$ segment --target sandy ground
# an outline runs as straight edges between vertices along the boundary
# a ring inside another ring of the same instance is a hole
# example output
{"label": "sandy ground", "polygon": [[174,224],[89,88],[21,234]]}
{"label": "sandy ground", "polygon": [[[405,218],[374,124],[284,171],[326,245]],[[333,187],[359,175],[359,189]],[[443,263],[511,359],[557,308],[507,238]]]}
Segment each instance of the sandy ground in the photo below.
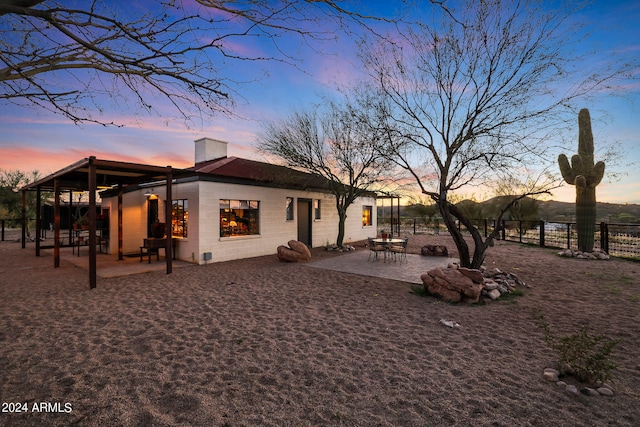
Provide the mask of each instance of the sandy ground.
{"label": "sandy ground", "polygon": [[[175,426],[640,426],[640,264],[624,260],[588,261],[560,258],[551,250],[500,242],[488,253],[486,265],[514,272],[530,286],[521,297],[477,306],[451,305],[413,293],[411,283],[281,263],[273,256],[176,269],[172,275],[156,272],[113,278],[99,278],[96,290],[88,290],[86,271],[67,263],[54,270],[51,256],[35,257],[32,247],[22,251],[18,243],[0,242],[0,425]],[[573,395],[542,378],[542,370],[556,361],[534,319],[533,309],[540,309],[558,335],[574,333],[584,323],[612,338],[624,339],[614,350],[614,397]],[[448,237],[410,236],[410,252],[417,253],[424,243],[443,243],[453,247]],[[440,319],[455,320],[461,327],[454,330],[439,324]],[[314,259],[339,256],[315,248]]]}

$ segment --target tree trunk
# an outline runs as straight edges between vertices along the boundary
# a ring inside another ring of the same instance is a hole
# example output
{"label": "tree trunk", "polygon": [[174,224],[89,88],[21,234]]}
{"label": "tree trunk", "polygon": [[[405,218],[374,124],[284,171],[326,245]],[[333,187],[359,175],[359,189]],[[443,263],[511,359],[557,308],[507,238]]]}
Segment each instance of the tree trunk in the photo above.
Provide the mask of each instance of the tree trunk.
{"label": "tree trunk", "polygon": [[[463,214],[459,211],[455,205],[452,205],[445,201],[444,203],[438,203],[439,208],[449,232],[454,241],[459,254],[460,266],[475,269],[479,269],[482,265],[484,261],[487,246],[484,241],[480,232],[469,219],[465,218]],[[464,228],[468,230],[472,237],[474,244],[473,258],[470,257],[470,250],[462,232],[458,228],[455,219],[458,219]]]}
{"label": "tree trunk", "polygon": [[445,200],[438,200],[438,207],[448,230],[455,243],[459,256],[461,266],[470,268],[471,265],[469,248],[462,234],[458,229],[456,224],[454,215],[451,210],[452,206]]}
{"label": "tree trunk", "polygon": [[347,209],[343,209],[339,208],[338,211],[339,218],[338,229],[338,235],[336,241],[336,245],[340,248],[343,244],[344,237],[345,233],[345,222],[347,217],[346,210]]}

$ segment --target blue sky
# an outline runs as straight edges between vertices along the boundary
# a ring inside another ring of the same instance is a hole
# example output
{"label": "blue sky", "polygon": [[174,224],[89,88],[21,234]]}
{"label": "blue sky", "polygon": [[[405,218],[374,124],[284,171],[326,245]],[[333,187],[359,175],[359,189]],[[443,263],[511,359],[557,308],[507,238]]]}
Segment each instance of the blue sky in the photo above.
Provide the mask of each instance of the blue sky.
{"label": "blue sky", "polygon": [[[342,40],[339,44],[331,44],[322,56],[297,45],[288,46],[303,59],[299,69],[282,64],[248,62],[240,65],[247,68],[233,69],[234,77],[250,80],[259,77],[261,79],[236,87],[239,96],[235,110],[238,117],[216,116],[201,127],[187,127],[182,119],[170,117],[171,112],[158,104],[159,115],[134,114],[131,110],[124,110],[114,101],[106,101],[104,117],[126,126],[119,128],[89,124],[75,125],[66,118],[30,108],[19,108],[0,101],[0,169],[38,170],[44,174],[56,171],[82,158],[94,155],[100,158],[183,167],[193,164],[193,140],[208,137],[229,141],[229,154],[243,157],[260,158],[255,152],[255,136],[263,122],[280,118],[297,108],[320,102],[320,96],[334,93],[336,85],[352,82],[357,74],[358,66],[350,44]],[[606,178],[597,190],[599,201],[618,203],[640,203],[640,121],[640,87],[637,81],[628,87],[624,98],[599,99],[592,105],[581,106],[591,109],[596,149],[599,141],[617,142],[626,150],[625,163],[635,163],[619,181],[611,182]],[[583,16],[593,33],[588,40],[592,47],[600,51],[597,60],[606,60],[608,51],[621,51],[634,58],[640,57],[640,2],[599,0],[588,7]],[[553,200],[575,201],[573,186],[566,185],[554,193]],[[367,3],[369,8],[377,8],[380,3]],[[607,116],[599,115],[599,111],[606,111]],[[577,125],[575,146],[577,151]],[[250,47],[260,49],[259,44]]]}

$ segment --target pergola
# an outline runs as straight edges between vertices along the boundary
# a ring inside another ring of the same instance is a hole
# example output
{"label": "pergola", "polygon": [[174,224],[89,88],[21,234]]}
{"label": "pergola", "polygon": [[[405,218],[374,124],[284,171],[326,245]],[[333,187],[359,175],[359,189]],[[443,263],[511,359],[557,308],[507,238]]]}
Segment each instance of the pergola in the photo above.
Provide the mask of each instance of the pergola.
{"label": "pergola", "polygon": [[[393,234],[394,217],[394,213],[393,209],[394,207],[393,203],[396,198],[397,200],[397,213],[398,227],[397,231],[400,232],[399,226],[400,216],[400,202],[401,196],[388,193],[384,193],[383,195],[377,195],[377,199],[385,200],[386,199],[390,199],[391,207],[390,211],[391,215],[390,221],[391,223],[391,231]],[[384,208],[384,203],[383,206]]]}
{"label": "pergola", "polygon": [[[22,248],[25,248],[26,228],[26,191],[36,191],[36,237],[36,256],[40,256],[41,191],[52,191],[54,195],[54,267],[58,268],[60,264],[60,192],[65,191],[87,191],[89,195],[89,279],[90,289],[96,288],[96,247],[97,243],[96,212],[96,194],[99,188],[115,188],[118,192],[118,259],[123,260],[123,214],[122,202],[123,192],[126,187],[137,185],[148,182],[161,181],[166,181],[166,218],[172,218],[171,193],[173,177],[176,170],[170,166],[166,167],[98,159],[92,156],[72,164],[61,170],[34,182],[22,188]],[[166,269],[168,275],[172,272],[172,243],[171,238],[166,238]]]}

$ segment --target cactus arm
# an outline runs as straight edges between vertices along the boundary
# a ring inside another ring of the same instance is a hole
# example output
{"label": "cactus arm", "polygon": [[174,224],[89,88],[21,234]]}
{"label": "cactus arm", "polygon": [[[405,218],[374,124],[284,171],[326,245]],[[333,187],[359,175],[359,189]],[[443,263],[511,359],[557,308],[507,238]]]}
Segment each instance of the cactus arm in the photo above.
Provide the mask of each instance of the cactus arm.
{"label": "cactus arm", "polygon": [[580,175],[584,175],[585,173],[585,164],[583,156],[579,154],[577,154],[572,156],[571,161],[572,168],[574,176]]}
{"label": "cactus arm", "polygon": [[593,173],[592,173],[590,185],[595,186],[597,186],[601,181],[604,175],[605,166],[604,162],[600,161],[598,162],[597,162],[593,169]]}
{"label": "cactus arm", "polygon": [[558,158],[558,161],[561,173],[563,177],[568,184],[573,184],[575,180],[575,175],[574,175],[566,155],[560,154]]}
{"label": "cactus arm", "polygon": [[581,109],[578,116],[579,132],[579,140],[578,153],[582,156],[586,163],[594,164],[593,163],[594,144],[590,116],[588,109]]}

